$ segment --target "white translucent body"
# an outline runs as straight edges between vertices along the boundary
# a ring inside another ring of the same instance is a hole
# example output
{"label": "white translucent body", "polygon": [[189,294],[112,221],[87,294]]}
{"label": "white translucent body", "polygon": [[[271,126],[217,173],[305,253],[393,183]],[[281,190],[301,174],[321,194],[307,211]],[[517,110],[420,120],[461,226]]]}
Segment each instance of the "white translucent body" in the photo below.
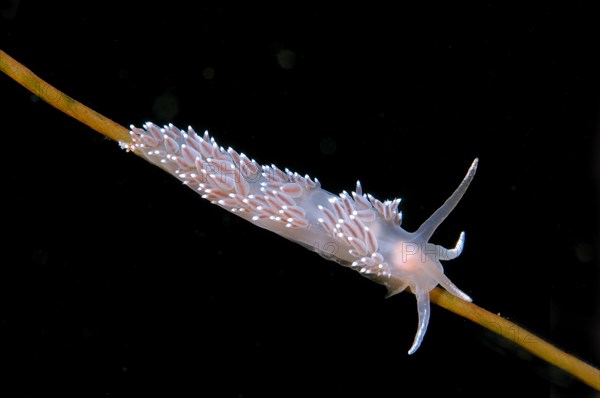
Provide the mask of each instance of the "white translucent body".
{"label": "white translucent body", "polygon": [[357,270],[363,275],[388,287],[388,297],[409,288],[416,297],[419,318],[417,332],[408,354],[414,353],[421,344],[429,322],[430,310],[429,292],[438,284],[454,295],[464,300],[472,300],[455,286],[444,274],[440,260],[450,260],[459,256],[464,245],[464,233],[460,233],[455,249],[446,249],[428,242],[434,231],[454,208],[464,194],[475,174],[477,158],[473,163],[460,185],[441,207],[414,232],[405,231],[401,226],[402,216],[397,209],[400,199],[382,202],[369,195],[363,194],[360,182],[353,193],[333,194],[321,188],[318,180],[272,166],[263,166],[232,149],[224,150],[206,133],[201,137],[190,128],[184,132],[171,125],[161,128],[148,122],[143,129],[131,128],[132,143],[120,144],[126,149],[134,152],[170,173],[213,203],[263,228],[267,229],[317,252],[326,258]]}

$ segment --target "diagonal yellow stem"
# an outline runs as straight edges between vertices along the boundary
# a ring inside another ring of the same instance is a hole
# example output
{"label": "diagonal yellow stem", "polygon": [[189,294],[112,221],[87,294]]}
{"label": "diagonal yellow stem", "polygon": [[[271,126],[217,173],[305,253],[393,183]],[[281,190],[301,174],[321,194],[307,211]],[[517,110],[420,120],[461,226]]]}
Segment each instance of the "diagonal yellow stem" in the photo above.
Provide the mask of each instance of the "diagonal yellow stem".
{"label": "diagonal yellow stem", "polygon": [[[456,314],[472,321],[500,335],[547,362],[565,371],[589,386],[600,391],[600,370],[561,350],[532,333],[520,327],[506,319],[492,313],[472,303],[464,301],[453,296],[443,289],[436,288],[429,294],[432,302]],[[103,135],[116,141],[130,142],[130,137],[128,129],[116,123],[68,96],[44,81],[24,66],[0,49],[0,70],[46,102],[63,112],[85,124]]]}
{"label": "diagonal yellow stem", "polygon": [[70,97],[46,82],[33,73],[33,72],[1,50],[0,51],[0,70],[43,100],[54,107],[79,121],[107,137],[116,141],[129,142],[130,138],[129,130],[93,110]]}
{"label": "diagonal yellow stem", "polygon": [[600,370],[565,352],[527,330],[504,318],[488,311],[474,304],[461,300],[442,289],[436,287],[430,294],[430,300],[434,303],[471,321],[482,326],[516,344],[538,357],[572,375],[581,381],[600,391]]}

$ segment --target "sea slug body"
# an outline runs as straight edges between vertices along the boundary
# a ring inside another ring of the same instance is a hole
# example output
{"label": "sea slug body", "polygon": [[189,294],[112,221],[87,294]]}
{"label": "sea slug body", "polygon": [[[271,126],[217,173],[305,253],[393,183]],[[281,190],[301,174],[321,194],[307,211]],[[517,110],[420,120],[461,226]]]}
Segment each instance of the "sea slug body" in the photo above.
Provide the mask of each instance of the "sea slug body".
{"label": "sea slug body", "polygon": [[430,310],[429,292],[438,284],[457,297],[470,302],[471,298],[457,288],[444,274],[440,260],[452,260],[460,255],[464,246],[464,233],[461,233],[455,247],[448,249],[428,242],[436,229],[459,202],[475,175],[478,159],[474,160],[466,175],[454,193],[413,233],[401,228],[402,214],[398,209],[400,199],[381,201],[364,192],[359,181],[354,191],[350,193],[345,191],[337,195],[322,189],[318,179],[304,176],[286,169],[282,170],[273,165],[261,165],[242,153],[220,147],[206,131],[201,137],[190,127],[185,132],[172,125],[161,127],[147,122],[142,128],[131,127],[131,143],[121,143],[122,147],[139,155],[170,173],[211,202],[261,227],[276,233],[345,266],[356,270],[366,277],[388,287],[388,296],[394,295],[408,288],[416,295],[419,321],[416,336],[408,354],[413,354],[422,342],[429,322]]}

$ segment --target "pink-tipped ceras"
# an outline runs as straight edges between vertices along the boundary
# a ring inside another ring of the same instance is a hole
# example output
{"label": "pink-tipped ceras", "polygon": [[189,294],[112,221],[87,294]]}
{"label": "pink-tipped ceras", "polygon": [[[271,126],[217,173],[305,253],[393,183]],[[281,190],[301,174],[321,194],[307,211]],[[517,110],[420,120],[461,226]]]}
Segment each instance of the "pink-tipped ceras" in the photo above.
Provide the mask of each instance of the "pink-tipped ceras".
{"label": "pink-tipped ceras", "polygon": [[435,230],[455,207],[467,189],[475,174],[478,160],[473,162],[461,184],[439,209],[434,212],[415,232],[408,232],[401,228],[402,213],[397,210],[401,199],[381,201],[363,192],[359,181],[354,192],[335,195],[321,188],[318,180],[287,170],[282,170],[273,165],[264,166],[230,148],[226,150],[218,145],[206,132],[201,137],[190,127],[186,133],[171,125],[162,128],[147,122],[142,129],[131,126],[132,143],[121,143],[123,147],[140,155],[150,162],[162,168],[215,204],[261,227],[269,230],[321,254],[327,258],[354,269],[370,279],[387,286],[389,295],[394,295],[408,287],[416,295],[419,319],[418,329],[409,354],[414,353],[420,345],[426,332],[430,314],[429,292],[439,284],[454,295],[464,300],[471,301],[470,297],[456,287],[444,274],[440,260],[452,260],[461,254],[464,244],[464,233],[461,233],[454,249],[446,249],[428,242]]}

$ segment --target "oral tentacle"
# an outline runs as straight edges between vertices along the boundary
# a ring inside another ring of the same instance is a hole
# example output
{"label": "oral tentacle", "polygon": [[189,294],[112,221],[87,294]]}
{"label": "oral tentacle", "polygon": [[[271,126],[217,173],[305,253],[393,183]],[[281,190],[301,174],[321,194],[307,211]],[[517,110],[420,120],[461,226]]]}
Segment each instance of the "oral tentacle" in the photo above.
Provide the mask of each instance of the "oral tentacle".
{"label": "oral tentacle", "polygon": [[476,158],[471,165],[466,175],[460,184],[450,197],[445,201],[443,205],[434,212],[419,228],[415,233],[424,241],[429,241],[429,240],[437,228],[454,209],[466,191],[474,177],[477,169],[478,159]]}
{"label": "oral tentacle", "polygon": [[409,356],[415,353],[421,344],[425,336],[429,321],[430,317],[430,303],[429,292],[423,289],[417,288],[415,294],[417,302],[418,316],[418,325],[416,334],[412,345],[408,352]]}
{"label": "oral tentacle", "polygon": [[432,279],[453,295],[466,301],[471,302],[473,301],[467,294],[462,291],[444,274],[440,268],[433,264],[428,263],[423,266],[423,271]]}

